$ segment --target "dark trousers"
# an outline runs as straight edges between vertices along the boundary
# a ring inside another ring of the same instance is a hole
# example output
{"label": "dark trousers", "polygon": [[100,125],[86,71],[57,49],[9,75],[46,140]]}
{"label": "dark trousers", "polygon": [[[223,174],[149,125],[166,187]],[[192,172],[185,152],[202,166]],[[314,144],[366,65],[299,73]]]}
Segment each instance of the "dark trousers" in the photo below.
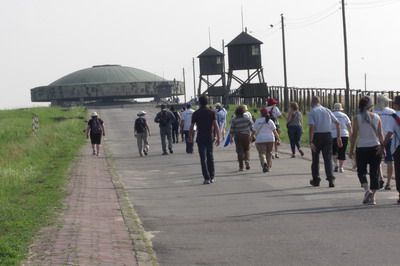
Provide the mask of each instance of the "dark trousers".
{"label": "dark trousers", "polygon": [[293,125],[288,127],[288,134],[290,142],[291,150],[292,150],[292,154],[295,154],[295,148],[299,149],[301,148],[300,141],[302,133],[302,127],[297,125]]}
{"label": "dark trousers", "polygon": [[341,148],[338,147],[337,142],[337,138],[333,138],[332,147],[332,154],[336,156],[338,160],[346,160],[346,151],[348,143],[349,137],[341,137],[341,138],[343,145]]}
{"label": "dark trousers", "polygon": [[209,140],[211,141],[203,142],[197,142],[199,155],[200,155],[200,159],[202,171],[203,176],[205,180],[209,180],[214,178],[215,171],[214,167],[213,150],[213,141]]}
{"label": "dark trousers", "polygon": [[400,195],[400,146],[397,146],[397,147],[393,155],[394,160],[395,176],[396,184],[396,188]]}
{"label": "dark trousers", "polygon": [[361,184],[368,183],[366,175],[367,175],[367,169],[368,163],[370,166],[369,172],[370,174],[370,190],[379,190],[379,173],[380,165],[382,157],[380,154],[376,154],[379,146],[375,146],[373,147],[364,147],[356,148],[357,173]]}
{"label": "dark trousers", "polygon": [[171,149],[172,149],[172,137],[171,139],[172,130],[171,125],[168,125],[164,127],[160,127],[160,134],[162,147],[162,151],[165,152],[167,147],[166,140],[167,138],[168,144],[168,148]]}
{"label": "dark trousers", "polygon": [[250,143],[249,139],[250,135],[248,134],[235,133],[234,139],[236,147],[237,156],[240,168],[243,168],[243,161],[248,162],[250,158]]}
{"label": "dark trousers", "polygon": [[[188,130],[184,130],[183,132],[185,141],[186,141],[186,153],[193,153],[193,140],[192,142],[188,142],[189,132]],[[195,132],[197,132],[193,130],[192,135],[192,139],[195,139]]]}
{"label": "dark trousers", "polygon": [[324,162],[326,176],[326,180],[331,181],[335,180],[335,177],[333,176],[332,163],[332,138],[331,133],[314,133],[313,142],[316,148],[316,152],[312,151],[312,163],[311,168],[312,172],[312,176],[315,181],[320,181],[319,168],[319,157],[321,150]]}
{"label": "dark trousers", "polygon": [[179,141],[179,124],[172,124],[172,139],[174,143],[178,143]]}

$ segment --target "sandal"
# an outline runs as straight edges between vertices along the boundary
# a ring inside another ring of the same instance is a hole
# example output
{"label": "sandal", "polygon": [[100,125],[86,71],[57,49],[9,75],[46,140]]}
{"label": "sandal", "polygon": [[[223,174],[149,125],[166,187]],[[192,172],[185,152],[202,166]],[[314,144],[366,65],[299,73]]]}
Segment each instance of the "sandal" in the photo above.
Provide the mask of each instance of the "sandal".
{"label": "sandal", "polygon": [[391,190],[391,188],[390,184],[386,184],[385,188],[383,189],[387,190]]}

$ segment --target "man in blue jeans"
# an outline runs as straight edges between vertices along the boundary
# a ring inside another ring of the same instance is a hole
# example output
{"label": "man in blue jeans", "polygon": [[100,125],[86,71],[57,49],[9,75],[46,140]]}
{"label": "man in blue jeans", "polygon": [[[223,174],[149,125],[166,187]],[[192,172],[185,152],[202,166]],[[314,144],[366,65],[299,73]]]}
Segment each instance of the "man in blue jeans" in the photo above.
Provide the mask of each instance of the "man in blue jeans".
{"label": "man in blue jeans", "polygon": [[200,108],[193,113],[192,117],[192,121],[189,132],[188,142],[192,142],[193,130],[194,126],[197,125],[197,138],[196,140],[200,157],[202,172],[204,179],[203,184],[209,184],[215,182],[215,171],[213,155],[213,133],[215,129],[217,135],[217,139],[215,143],[218,146],[220,143],[220,131],[216,119],[215,115],[213,111],[207,108],[208,100],[206,96],[200,96],[199,99]]}

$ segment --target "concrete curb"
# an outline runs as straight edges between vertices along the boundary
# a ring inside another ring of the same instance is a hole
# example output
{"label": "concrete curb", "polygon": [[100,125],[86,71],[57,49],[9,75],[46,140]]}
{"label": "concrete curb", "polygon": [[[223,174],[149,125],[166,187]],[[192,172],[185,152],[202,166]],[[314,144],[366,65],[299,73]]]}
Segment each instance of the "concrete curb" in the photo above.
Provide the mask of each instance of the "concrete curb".
{"label": "concrete curb", "polygon": [[159,266],[156,255],[152,247],[152,243],[146,236],[145,230],[143,229],[142,224],[133,206],[128,197],[128,194],[126,190],[116,169],[115,164],[110,151],[106,145],[103,145],[103,149],[105,153],[108,166],[112,179],[111,180],[114,186],[117,196],[123,218],[128,229],[129,235],[132,241],[136,256],[137,260],[139,266],[148,266],[150,265],[155,266]]}

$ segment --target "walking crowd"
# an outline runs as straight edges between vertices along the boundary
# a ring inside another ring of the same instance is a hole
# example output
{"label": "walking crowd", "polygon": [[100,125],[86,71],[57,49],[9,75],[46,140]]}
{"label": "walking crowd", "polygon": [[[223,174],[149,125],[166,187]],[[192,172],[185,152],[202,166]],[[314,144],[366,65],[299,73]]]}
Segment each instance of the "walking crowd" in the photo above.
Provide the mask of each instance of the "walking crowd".
{"label": "walking crowd", "polygon": [[[364,190],[362,204],[376,205],[376,191],[380,189],[391,190],[391,180],[394,171],[396,188],[399,193],[398,203],[400,204],[400,96],[395,97],[393,103],[394,110],[388,107],[391,100],[387,95],[381,94],[377,96],[376,107],[373,99],[369,96],[362,97],[358,104],[358,113],[352,120],[344,113],[341,103],[335,103],[334,108],[330,110],[321,105],[319,97],[314,96],[311,102],[312,108],[308,114],[309,142],[312,156],[310,185],[319,187],[321,182],[319,158],[322,151],[326,179],[330,188],[335,188],[335,173],[344,173],[344,164],[347,149],[349,158],[353,160],[361,186]],[[279,150],[281,129],[278,118],[282,117],[286,120],[286,124],[291,150],[291,158],[296,158],[296,149],[300,156],[304,156],[300,141],[303,134],[303,117],[297,102],[291,102],[287,116],[281,112],[277,106],[277,101],[272,98],[268,99],[266,106],[260,107],[260,118],[254,118],[245,105],[241,105],[236,108],[232,117],[228,119],[228,113],[220,103],[215,103],[215,109],[208,107],[208,98],[202,95],[199,99],[199,108],[193,111],[191,103],[187,103],[181,112],[176,111],[174,106],[170,106],[170,112],[164,103],[154,119],[155,123],[159,124],[162,150],[162,155],[173,154],[173,144],[178,143],[181,135],[181,141],[185,141],[187,154],[194,154],[194,140],[197,144],[202,174],[204,179],[203,184],[210,184],[216,182],[213,150],[213,146],[225,146],[235,143],[239,171],[250,170],[250,150],[253,142],[258,152],[262,173],[271,172],[273,159],[279,159]],[[151,134],[145,115],[146,111],[140,111],[134,122],[134,131],[140,156],[149,154],[149,143],[148,138]],[[93,149],[93,155],[98,155],[101,142],[101,135],[105,136],[104,123],[94,111],[91,119],[88,123],[87,136],[91,138]],[[381,165],[382,157],[387,166],[386,183],[384,183]]]}

